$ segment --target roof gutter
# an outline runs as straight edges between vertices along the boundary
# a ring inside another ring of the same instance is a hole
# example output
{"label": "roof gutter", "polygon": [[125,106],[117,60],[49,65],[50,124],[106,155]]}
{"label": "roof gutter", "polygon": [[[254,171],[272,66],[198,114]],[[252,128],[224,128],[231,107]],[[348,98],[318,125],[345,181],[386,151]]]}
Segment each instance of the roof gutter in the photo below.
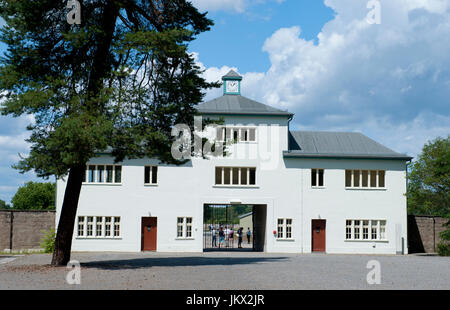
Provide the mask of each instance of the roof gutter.
{"label": "roof gutter", "polygon": [[331,159],[371,159],[394,160],[402,160],[411,161],[412,157],[404,155],[398,155],[400,156],[392,155],[378,155],[356,154],[332,154],[310,153],[301,153],[289,151],[283,151],[283,156],[287,158],[300,158]]}

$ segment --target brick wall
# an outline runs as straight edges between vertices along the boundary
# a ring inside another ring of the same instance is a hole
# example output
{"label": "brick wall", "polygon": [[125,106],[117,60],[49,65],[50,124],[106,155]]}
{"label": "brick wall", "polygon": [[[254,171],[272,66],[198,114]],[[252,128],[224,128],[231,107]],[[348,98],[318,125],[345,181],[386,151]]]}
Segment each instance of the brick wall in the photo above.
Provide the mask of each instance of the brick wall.
{"label": "brick wall", "polygon": [[420,216],[408,215],[408,231],[409,253],[435,253],[437,248],[437,244],[441,241],[440,233],[446,229],[443,225],[449,220],[440,217],[424,216]]}
{"label": "brick wall", "polygon": [[[55,211],[15,211],[0,210],[0,251],[6,249],[10,249],[10,243],[12,242],[12,250],[29,249],[35,249],[40,248],[40,242],[45,234],[41,231],[47,231],[51,228],[55,227]],[[12,225],[12,241],[11,239],[11,224]]]}

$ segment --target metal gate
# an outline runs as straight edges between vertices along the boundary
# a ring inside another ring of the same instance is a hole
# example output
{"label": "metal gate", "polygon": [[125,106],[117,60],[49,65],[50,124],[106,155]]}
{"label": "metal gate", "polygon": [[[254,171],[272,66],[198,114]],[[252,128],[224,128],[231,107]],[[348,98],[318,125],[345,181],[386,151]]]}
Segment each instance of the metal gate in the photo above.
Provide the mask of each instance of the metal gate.
{"label": "metal gate", "polygon": [[[204,250],[229,250],[238,249],[238,230],[240,227],[239,223],[236,223],[237,214],[232,205],[204,205],[204,212],[203,234],[204,242]],[[251,242],[247,243],[247,238],[246,231],[242,231],[242,249],[252,250],[254,248],[253,231],[251,231]]]}

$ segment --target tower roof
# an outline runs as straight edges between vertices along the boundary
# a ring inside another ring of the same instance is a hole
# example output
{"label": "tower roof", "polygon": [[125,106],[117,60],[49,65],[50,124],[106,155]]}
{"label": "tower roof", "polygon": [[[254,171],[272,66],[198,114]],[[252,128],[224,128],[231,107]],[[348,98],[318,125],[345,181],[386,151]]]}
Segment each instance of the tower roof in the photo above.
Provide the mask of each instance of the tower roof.
{"label": "tower roof", "polygon": [[230,70],[226,75],[222,76],[222,80],[230,79],[241,80],[242,80],[242,76],[241,76],[236,72],[234,70]]}

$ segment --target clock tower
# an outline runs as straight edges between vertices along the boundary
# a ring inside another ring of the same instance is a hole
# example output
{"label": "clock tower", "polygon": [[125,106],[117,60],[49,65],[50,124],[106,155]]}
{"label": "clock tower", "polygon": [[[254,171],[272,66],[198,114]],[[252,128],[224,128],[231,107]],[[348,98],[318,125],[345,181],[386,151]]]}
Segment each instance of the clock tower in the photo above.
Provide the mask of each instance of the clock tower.
{"label": "clock tower", "polygon": [[241,85],[242,76],[239,75],[239,74],[232,70],[230,70],[226,75],[222,77],[223,85],[224,95],[240,95]]}

